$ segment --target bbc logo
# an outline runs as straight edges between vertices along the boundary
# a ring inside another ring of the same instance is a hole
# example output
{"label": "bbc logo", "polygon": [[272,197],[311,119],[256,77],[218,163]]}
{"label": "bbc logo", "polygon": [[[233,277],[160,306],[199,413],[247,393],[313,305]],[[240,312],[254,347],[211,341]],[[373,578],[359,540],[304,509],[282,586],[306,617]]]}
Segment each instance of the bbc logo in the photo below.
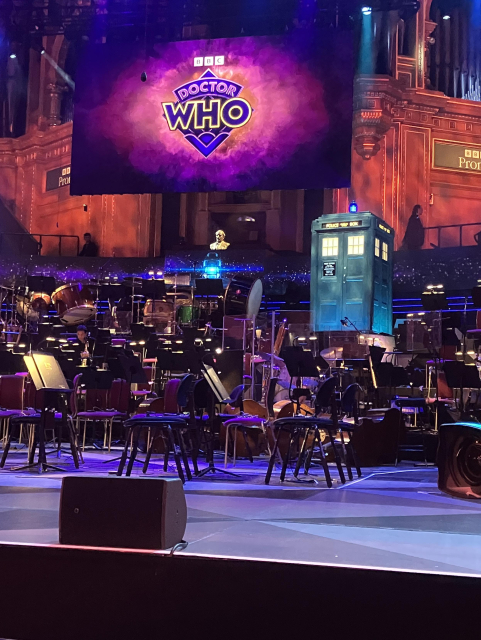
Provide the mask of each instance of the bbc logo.
{"label": "bbc logo", "polygon": [[213,66],[211,65],[221,66],[225,64],[225,56],[207,56],[205,57],[194,57],[194,67]]}
{"label": "bbc logo", "polygon": [[479,150],[475,150],[465,149],[465,157],[474,158],[478,159],[479,158],[481,157],[480,155],[480,151]]}

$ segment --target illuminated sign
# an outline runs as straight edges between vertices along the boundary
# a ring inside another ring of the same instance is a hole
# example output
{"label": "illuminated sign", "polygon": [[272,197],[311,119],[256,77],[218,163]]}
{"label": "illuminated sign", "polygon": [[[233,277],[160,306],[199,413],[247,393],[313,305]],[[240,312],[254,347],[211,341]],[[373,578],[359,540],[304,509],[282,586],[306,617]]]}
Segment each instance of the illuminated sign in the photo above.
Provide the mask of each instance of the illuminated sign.
{"label": "illuminated sign", "polygon": [[391,229],[387,227],[381,223],[378,223],[378,228],[383,231],[387,233],[387,234],[391,234]]}
{"label": "illuminated sign", "polygon": [[71,169],[70,165],[51,170],[46,173],[46,192],[50,191],[66,186],[70,185],[70,175]]}
{"label": "illuminated sign", "polygon": [[246,125],[251,118],[253,110],[249,102],[239,96],[243,89],[240,84],[217,77],[209,68],[199,79],[185,83],[173,91],[178,101],[162,103],[164,115],[170,131],[179,131],[191,145],[207,158],[229,137],[232,131]]}
{"label": "illuminated sign", "polygon": [[349,228],[362,226],[362,220],[356,220],[354,221],[339,222],[331,223],[324,223],[321,225],[323,229],[328,229]]}
{"label": "illuminated sign", "polygon": [[476,148],[469,146],[458,144],[451,144],[438,141],[434,141],[433,168],[453,169],[459,171],[467,171],[481,174],[481,147]]}

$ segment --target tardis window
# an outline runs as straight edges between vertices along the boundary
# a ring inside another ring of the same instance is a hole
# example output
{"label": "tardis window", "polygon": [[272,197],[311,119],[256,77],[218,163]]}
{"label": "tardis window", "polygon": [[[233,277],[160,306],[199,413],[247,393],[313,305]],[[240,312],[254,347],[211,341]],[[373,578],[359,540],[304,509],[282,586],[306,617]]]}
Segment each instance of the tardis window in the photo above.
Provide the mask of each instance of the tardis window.
{"label": "tardis window", "polygon": [[338,237],[324,237],[322,240],[322,256],[338,256]]}
{"label": "tardis window", "polygon": [[382,260],[387,261],[388,261],[388,244],[385,242],[383,242],[382,245]]}
{"label": "tardis window", "polygon": [[380,251],[381,253],[380,246],[380,239],[376,237],[375,240],[375,255],[376,257],[380,257]]}
{"label": "tardis window", "polygon": [[364,255],[364,235],[357,235],[355,236],[348,236],[348,252],[347,250],[348,255]]}

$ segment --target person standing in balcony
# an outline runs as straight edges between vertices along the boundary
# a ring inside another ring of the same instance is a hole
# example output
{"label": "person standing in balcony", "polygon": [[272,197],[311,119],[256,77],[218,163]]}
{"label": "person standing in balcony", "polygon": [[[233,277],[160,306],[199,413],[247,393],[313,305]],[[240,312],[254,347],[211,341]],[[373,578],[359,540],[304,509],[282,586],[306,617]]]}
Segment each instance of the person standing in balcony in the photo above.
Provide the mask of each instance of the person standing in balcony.
{"label": "person standing in balcony", "polygon": [[421,218],[423,211],[421,204],[416,204],[413,208],[412,213],[409,219],[403,241],[403,247],[409,250],[414,250],[421,249],[423,246],[425,238],[425,230]]}
{"label": "person standing in balcony", "polygon": [[91,233],[84,233],[84,245],[82,249],[79,254],[79,256],[86,257],[97,257],[98,253],[98,245],[92,241]]}

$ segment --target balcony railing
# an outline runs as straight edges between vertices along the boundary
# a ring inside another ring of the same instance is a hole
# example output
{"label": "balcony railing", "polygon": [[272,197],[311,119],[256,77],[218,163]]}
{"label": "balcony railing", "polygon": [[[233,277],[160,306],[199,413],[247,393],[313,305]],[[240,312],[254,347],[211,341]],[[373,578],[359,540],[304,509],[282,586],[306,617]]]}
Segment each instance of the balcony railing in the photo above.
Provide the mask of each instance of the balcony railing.
{"label": "balcony railing", "polygon": [[425,248],[440,248],[469,246],[481,244],[481,234],[479,243],[475,240],[475,236],[481,231],[481,222],[477,223],[467,223],[435,226],[431,227],[425,227]]}
{"label": "balcony railing", "polygon": [[58,242],[58,255],[62,257],[62,240],[69,239],[74,239],[76,248],[75,255],[78,255],[80,248],[80,237],[76,235],[56,234],[44,234],[12,233],[5,232],[7,233],[0,233],[0,253],[4,247],[4,243],[7,238],[12,238],[14,241],[17,240],[16,246],[22,255],[25,247],[35,241],[37,244],[37,251],[35,255],[42,255],[43,240],[47,238],[55,238]]}

